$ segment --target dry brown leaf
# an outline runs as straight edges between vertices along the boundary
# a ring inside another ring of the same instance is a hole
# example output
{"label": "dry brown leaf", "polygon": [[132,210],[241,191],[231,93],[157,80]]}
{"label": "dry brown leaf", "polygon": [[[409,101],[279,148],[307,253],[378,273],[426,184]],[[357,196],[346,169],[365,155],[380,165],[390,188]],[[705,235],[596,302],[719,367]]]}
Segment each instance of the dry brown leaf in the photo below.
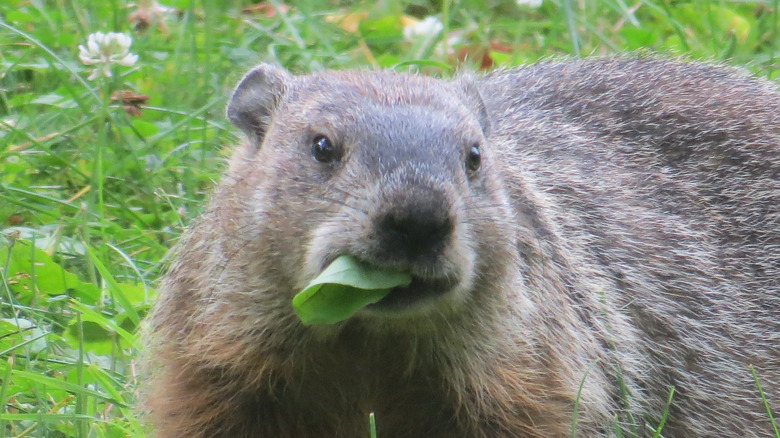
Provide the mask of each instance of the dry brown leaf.
{"label": "dry brown leaf", "polygon": [[179,13],[175,8],[164,6],[155,0],[140,0],[136,6],[136,10],[128,16],[128,22],[134,23],[135,30],[139,32],[144,32],[154,25],[162,34],[167,35],[169,29],[166,22],[166,14]]}
{"label": "dry brown leaf", "polygon": [[281,3],[280,2],[278,10],[272,3],[268,2],[262,2],[255,5],[244,7],[242,10],[243,13],[252,14],[258,14],[263,15],[268,18],[274,18],[278,12],[286,14],[291,8],[285,4]]}
{"label": "dry brown leaf", "polygon": [[355,13],[343,14],[337,14],[326,16],[326,21],[330,23],[336,23],[340,28],[349,33],[356,33],[358,30],[361,22],[368,17],[368,12],[353,12]]}
{"label": "dry brown leaf", "polygon": [[110,100],[113,102],[121,102],[125,111],[130,115],[135,117],[139,117],[142,115],[141,106],[146,104],[150,97],[151,96],[136,93],[130,90],[121,90],[121,92],[117,91],[113,92]]}

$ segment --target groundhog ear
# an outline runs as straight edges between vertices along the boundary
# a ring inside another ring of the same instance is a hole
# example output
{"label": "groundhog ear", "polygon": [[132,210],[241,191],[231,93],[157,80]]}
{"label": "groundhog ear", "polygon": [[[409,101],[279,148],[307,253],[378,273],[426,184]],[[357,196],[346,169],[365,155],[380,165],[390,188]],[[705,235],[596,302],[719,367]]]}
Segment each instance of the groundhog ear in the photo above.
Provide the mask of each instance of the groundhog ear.
{"label": "groundhog ear", "polygon": [[259,147],[263,140],[272,116],[280,101],[291,78],[290,74],[282,68],[268,64],[261,64],[245,76],[240,82],[236,88],[227,109],[227,114],[230,121],[247,135],[251,141]]}
{"label": "groundhog ear", "polygon": [[471,108],[478,120],[482,128],[483,134],[487,137],[490,132],[490,118],[481,94],[476,84],[476,78],[471,74],[465,73],[467,74],[462,74],[457,78],[456,82],[463,91],[465,96],[465,102],[469,108]]}

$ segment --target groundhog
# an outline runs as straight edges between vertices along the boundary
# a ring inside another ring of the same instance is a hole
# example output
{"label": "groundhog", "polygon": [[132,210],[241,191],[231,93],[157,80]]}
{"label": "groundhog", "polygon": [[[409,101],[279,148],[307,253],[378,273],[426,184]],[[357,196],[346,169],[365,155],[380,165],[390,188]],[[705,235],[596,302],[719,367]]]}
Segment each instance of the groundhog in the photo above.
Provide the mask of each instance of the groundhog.
{"label": "groundhog", "polygon": [[[146,409],[158,437],[370,438],[369,413],[374,412],[378,438],[422,437],[473,438],[651,436],[657,428],[666,437],[771,437],[773,428],[753,371],[775,413],[780,403],[780,96],[774,84],[719,65],[641,57],[555,61],[478,76],[467,72],[449,80],[385,71],[330,71],[297,76],[271,65],[261,65],[242,78],[227,109],[228,117],[248,139],[236,149],[206,212],[183,234],[149,323]],[[345,254],[377,268],[410,273],[412,284],[394,289],[384,299],[335,324],[303,325],[290,300],[334,259]]]}

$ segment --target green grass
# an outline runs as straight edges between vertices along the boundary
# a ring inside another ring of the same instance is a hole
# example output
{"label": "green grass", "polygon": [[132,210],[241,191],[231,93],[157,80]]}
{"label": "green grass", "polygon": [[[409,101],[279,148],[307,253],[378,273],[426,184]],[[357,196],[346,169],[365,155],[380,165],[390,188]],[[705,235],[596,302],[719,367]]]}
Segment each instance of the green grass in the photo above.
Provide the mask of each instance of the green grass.
{"label": "green grass", "polygon": [[[132,409],[137,381],[138,324],[154,300],[156,282],[166,262],[166,252],[189,221],[199,213],[236,135],[222,114],[231,87],[250,66],[262,60],[279,63],[296,73],[329,68],[375,67],[420,70],[433,75],[452,75],[461,56],[474,69],[483,64],[517,65],[552,56],[606,55],[631,50],[643,50],[715,60],[746,66],[756,74],[772,78],[777,75],[775,52],[779,40],[777,2],[676,1],[642,0],[545,1],[540,9],[518,7],[514,1],[384,1],[373,7],[312,1],[296,1],[294,8],[275,14],[241,12],[252,3],[243,1],[169,0],[177,12],[154,18],[146,30],[136,30],[128,18],[138,11],[126,1],[56,0],[3,0],[0,10],[0,382],[0,437],[137,437],[145,435]],[[78,46],[96,31],[126,32],[133,36],[132,52],[140,56],[135,66],[114,68],[113,77],[87,81],[90,69],[78,60]],[[446,41],[442,34],[405,41],[402,28],[409,16],[419,19],[436,14],[447,33],[459,32],[460,41]],[[130,114],[110,99],[116,90],[127,90],[149,97],[140,116]]]}

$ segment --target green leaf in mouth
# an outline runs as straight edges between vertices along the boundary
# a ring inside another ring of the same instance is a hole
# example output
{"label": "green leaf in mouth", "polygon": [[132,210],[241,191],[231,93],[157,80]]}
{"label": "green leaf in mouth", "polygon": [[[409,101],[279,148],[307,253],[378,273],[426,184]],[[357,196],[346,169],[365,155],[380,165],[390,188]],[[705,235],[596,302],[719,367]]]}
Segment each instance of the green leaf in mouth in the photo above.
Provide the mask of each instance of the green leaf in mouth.
{"label": "green leaf in mouth", "polygon": [[332,324],[345,320],[364,307],[379,301],[387,295],[392,288],[406,286],[411,283],[411,276],[407,273],[382,270],[360,262],[349,256],[340,256],[328,266],[305,288],[293,298],[293,306],[297,314],[303,323],[308,325],[319,324]]}

